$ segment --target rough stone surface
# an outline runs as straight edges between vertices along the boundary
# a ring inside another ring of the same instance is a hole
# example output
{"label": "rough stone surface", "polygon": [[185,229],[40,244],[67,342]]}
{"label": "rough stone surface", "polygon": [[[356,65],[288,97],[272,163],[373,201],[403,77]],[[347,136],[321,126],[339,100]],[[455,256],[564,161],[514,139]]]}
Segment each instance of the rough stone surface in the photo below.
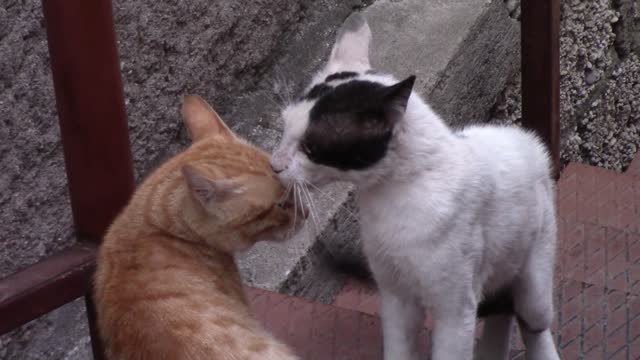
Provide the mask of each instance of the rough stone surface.
{"label": "rough stone surface", "polygon": [[4,276],[17,269],[33,262],[54,250],[68,244],[71,238],[71,214],[66,195],[67,191],[53,97],[53,92],[48,60],[48,52],[39,1],[14,1],[2,2],[0,14],[6,14],[0,25],[0,122],[0,161],[2,168],[0,175],[0,222],[2,229],[3,245],[0,249],[0,276]]}
{"label": "rough stone surface", "polygon": [[615,42],[616,50],[621,58],[624,58],[633,53],[640,54],[640,2],[633,0],[613,0],[613,6],[617,11],[619,15],[618,21],[614,25],[614,31],[616,34],[616,38]]}
{"label": "rough stone surface", "polygon": [[[632,0],[601,0],[587,1],[571,0],[562,2],[561,45],[561,121],[562,147],[561,156],[564,163],[575,161],[621,171],[628,165],[640,143],[638,114],[640,95],[638,88],[640,62],[638,58],[640,54],[640,3]],[[509,81],[492,112],[491,120],[500,123],[520,123],[521,118],[520,95],[520,73],[516,72]]]}
{"label": "rough stone surface", "polygon": [[419,80],[415,89],[425,96],[429,104],[450,124],[456,126],[484,120],[488,115],[500,92],[519,61],[519,30],[518,23],[509,17],[509,13],[501,0],[458,0],[454,1],[420,0],[393,1],[389,0],[376,2],[364,11],[373,32],[372,66],[391,72],[400,77],[415,74]]}
{"label": "rough stone surface", "polygon": [[[188,142],[179,117],[180,97],[187,93],[197,93],[210,101],[236,131],[268,149],[274,146],[279,134],[274,112],[262,112],[262,103],[273,102],[272,95],[253,98],[249,95],[268,88],[266,79],[273,78],[272,70],[283,54],[302,55],[288,50],[292,46],[302,49],[314,48],[317,54],[328,51],[329,36],[360,1],[311,0],[239,1],[179,1],[122,0],[114,2],[114,8],[135,170],[138,180],[153,167],[185,146]],[[6,0],[0,4],[0,122],[0,164],[0,220],[3,245],[0,249],[0,278],[73,243],[72,220],[67,195],[66,183],[40,0]],[[85,317],[81,302],[64,307],[65,312],[50,314],[0,338],[0,359],[87,359],[85,328],[82,322],[68,319]],[[302,83],[297,77],[319,61],[309,61],[306,68],[295,68],[294,60],[291,68],[286,68],[288,79]],[[244,117],[232,112],[241,107],[248,115]],[[303,45],[295,45],[300,40],[313,41]],[[55,337],[50,336],[52,329],[57,329]]]}
{"label": "rough stone surface", "polygon": [[0,359],[7,360],[35,360],[46,359],[57,360],[61,359],[70,360],[86,360],[92,358],[86,317],[84,311],[84,303],[81,299],[53,311],[44,318],[27,324],[9,334],[0,341]]}

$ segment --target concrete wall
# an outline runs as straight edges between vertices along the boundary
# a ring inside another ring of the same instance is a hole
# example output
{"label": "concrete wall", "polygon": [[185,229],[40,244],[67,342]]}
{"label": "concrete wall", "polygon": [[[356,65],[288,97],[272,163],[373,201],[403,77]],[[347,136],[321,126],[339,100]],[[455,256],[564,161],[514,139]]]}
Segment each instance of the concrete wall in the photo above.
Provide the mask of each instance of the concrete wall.
{"label": "concrete wall", "polygon": [[[562,158],[564,162],[576,161],[621,171],[629,164],[640,145],[640,3],[636,0],[564,0],[562,4],[561,49],[561,102]],[[492,116],[494,121],[502,123],[519,122],[521,116],[520,99],[520,73],[516,72],[495,107]],[[518,16],[518,1],[508,0],[507,4],[513,9],[512,15]]]}
{"label": "concrete wall", "polygon": [[[314,59],[299,58],[312,66],[326,54],[335,29],[361,1],[319,0],[223,0],[158,1],[152,0],[114,0],[114,6],[134,163],[138,179],[159,162],[185,145],[187,141],[179,117],[180,97],[186,93],[198,93],[210,101],[223,116],[228,115],[233,128],[268,148],[274,143],[278,125],[273,118],[264,119],[263,113],[255,113],[273,102],[271,87],[274,65],[283,61],[286,46],[294,43]],[[73,243],[72,222],[67,191],[40,0],[3,0],[0,5],[0,179],[0,278],[5,276]],[[0,339],[0,359],[89,359],[83,303],[75,302]],[[286,68],[281,70],[288,76],[307,77],[302,68],[290,71]],[[230,114],[232,108],[243,108],[247,113]],[[250,96],[252,106],[242,106]],[[307,45],[298,43],[312,39]]]}

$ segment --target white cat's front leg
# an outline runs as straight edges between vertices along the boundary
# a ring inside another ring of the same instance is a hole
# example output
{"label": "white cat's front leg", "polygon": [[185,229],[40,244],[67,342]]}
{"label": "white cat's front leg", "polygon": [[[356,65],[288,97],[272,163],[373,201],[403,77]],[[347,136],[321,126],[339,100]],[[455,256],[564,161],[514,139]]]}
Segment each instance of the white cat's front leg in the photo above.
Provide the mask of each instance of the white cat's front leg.
{"label": "white cat's front leg", "polygon": [[438,306],[433,308],[434,316],[434,329],[432,339],[432,360],[471,360],[473,357],[474,338],[476,319],[476,301],[468,301],[460,302],[452,298],[449,303]]}
{"label": "white cat's front leg", "polygon": [[523,326],[520,327],[522,337],[526,350],[526,360],[559,360],[559,356],[554,344],[553,337],[549,328],[539,332],[531,332]]}
{"label": "white cat's front leg", "polygon": [[509,359],[510,351],[511,335],[514,322],[514,316],[510,315],[492,315],[484,319],[483,335],[477,345],[475,357],[476,360],[505,360]]}
{"label": "white cat's front leg", "polygon": [[383,334],[384,360],[417,360],[421,358],[418,352],[418,334],[424,321],[424,311],[422,307],[418,302],[411,298],[401,296],[381,287],[380,292],[382,305],[381,311]]}

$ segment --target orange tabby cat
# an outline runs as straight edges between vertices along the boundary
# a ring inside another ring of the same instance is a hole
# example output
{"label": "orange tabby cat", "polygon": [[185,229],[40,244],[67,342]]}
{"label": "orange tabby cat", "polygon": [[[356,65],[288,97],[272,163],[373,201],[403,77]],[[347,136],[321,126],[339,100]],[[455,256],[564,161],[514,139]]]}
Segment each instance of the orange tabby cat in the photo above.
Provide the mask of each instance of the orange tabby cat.
{"label": "orange tabby cat", "polygon": [[290,350],[270,336],[250,315],[232,252],[246,249],[261,239],[282,239],[291,230],[296,230],[307,212],[299,206],[293,206],[284,189],[273,174],[266,154],[237,138],[210,107],[199,97],[187,96],[182,111],[184,122],[194,142],[189,148],[168,161],[150,175],[137,190],[129,204],[116,219],[106,235],[98,257],[95,292],[99,329],[109,360],[156,360],[243,359],[280,360],[297,359]]}

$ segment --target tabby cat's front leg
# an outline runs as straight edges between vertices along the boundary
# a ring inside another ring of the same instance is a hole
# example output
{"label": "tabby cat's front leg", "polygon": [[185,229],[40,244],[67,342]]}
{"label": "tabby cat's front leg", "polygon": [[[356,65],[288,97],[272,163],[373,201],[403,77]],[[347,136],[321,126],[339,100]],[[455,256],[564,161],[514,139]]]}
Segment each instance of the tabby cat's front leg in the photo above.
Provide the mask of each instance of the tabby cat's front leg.
{"label": "tabby cat's front leg", "polygon": [[440,301],[438,305],[434,305],[433,311],[434,319],[434,329],[432,337],[432,360],[471,360],[473,357],[474,337],[476,321],[476,312],[477,302],[474,300],[468,300],[460,301],[453,296],[449,301]]}

